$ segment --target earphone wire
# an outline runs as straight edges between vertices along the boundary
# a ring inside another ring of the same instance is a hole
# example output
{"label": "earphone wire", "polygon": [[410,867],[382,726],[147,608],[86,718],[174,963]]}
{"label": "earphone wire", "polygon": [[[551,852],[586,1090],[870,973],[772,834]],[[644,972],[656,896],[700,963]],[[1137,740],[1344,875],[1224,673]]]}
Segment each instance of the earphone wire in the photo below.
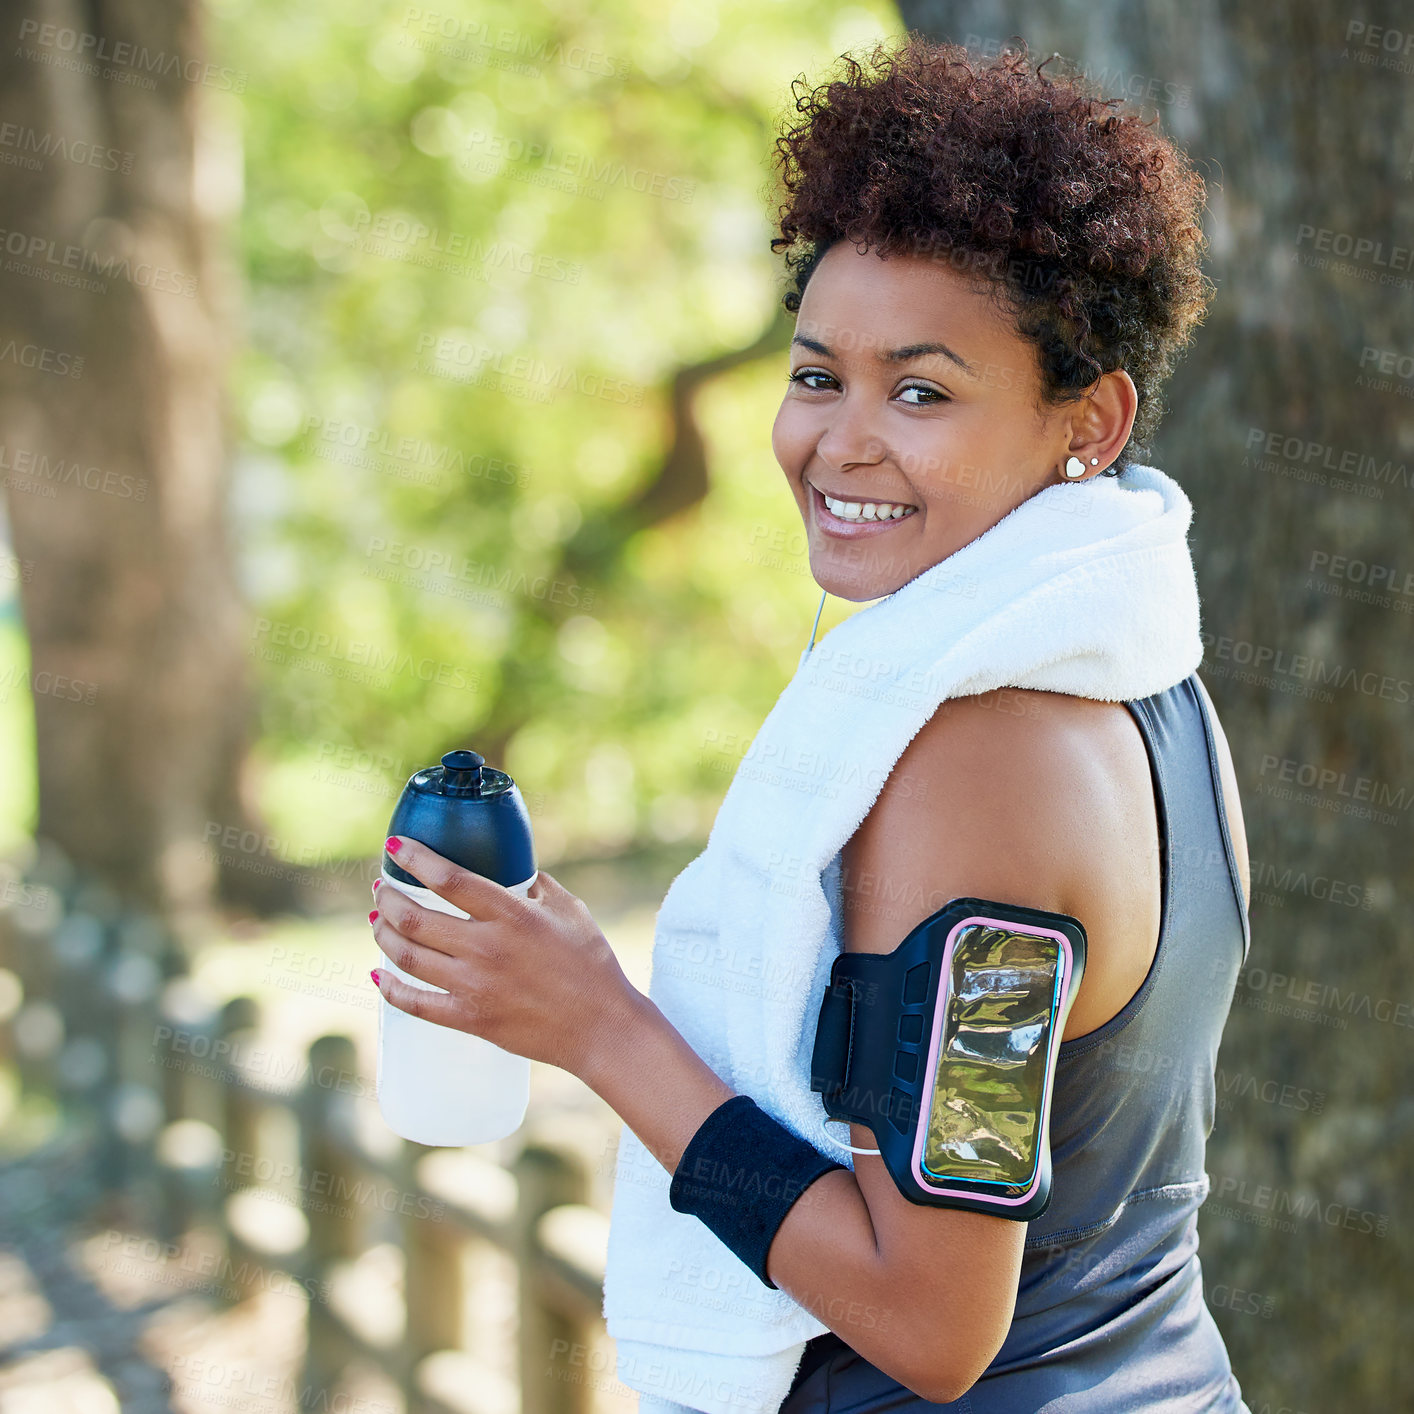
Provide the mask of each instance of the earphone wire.
{"label": "earphone wire", "polygon": [[808,656],[813,649],[816,639],[816,634],[828,591],[824,591],[816,614],[812,629],[809,643],[804,655]]}

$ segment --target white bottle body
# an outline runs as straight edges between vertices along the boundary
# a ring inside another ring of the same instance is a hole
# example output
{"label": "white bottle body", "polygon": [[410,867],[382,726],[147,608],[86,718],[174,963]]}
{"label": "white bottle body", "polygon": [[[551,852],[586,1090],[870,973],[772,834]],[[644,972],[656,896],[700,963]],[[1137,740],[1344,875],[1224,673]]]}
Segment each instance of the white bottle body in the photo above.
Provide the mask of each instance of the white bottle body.
{"label": "white bottle body", "polygon": [[[377,1062],[377,1092],[380,1111],[390,1128],[402,1138],[432,1146],[458,1146],[496,1141],[514,1132],[523,1122],[529,1099],[530,1062],[477,1036],[409,1015],[380,996]],[[381,870],[382,887],[394,887],[425,908],[463,918],[470,915],[425,888],[394,879]],[[378,965],[411,986],[437,992],[442,990],[405,973],[380,952]],[[539,872],[509,889],[522,897],[528,893]]]}

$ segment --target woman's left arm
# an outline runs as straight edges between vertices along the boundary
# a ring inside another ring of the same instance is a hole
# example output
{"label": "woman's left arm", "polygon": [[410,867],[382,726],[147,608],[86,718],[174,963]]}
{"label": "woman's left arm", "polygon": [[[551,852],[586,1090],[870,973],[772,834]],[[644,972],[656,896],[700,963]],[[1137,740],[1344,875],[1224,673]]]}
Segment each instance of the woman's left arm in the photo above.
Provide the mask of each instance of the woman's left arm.
{"label": "woman's left arm", "polygon": [[[472,916],[468,921],[426,910],[392,889],[379,889],[378,945],[400,968],[450,994],[427,993],[384,975],[379,987],[392,1005],[574,1073],[607,1102],[670,1175],[702,1122],[733,1094],[652,1001],[630,984],[585,904],[543,870],[524,900],[407,839],[397,851],[397,861],[422,883]],[[947,898],[968,896],[1007,899],[1088,917],[1095,911],[1085,896],[1133,867],[1120,818],[1090,763],[1095,741],[1062,715],[1018,718],[986,697],[935,715],[911,742],[846,853],[846,948],[886,952]],[[808,1185],[781,1222],[768,1252],[770,1279],[868,1361],[922,1398],[941,1404],[959,1398],[989,1365],[1005,1339],[1014,1309],[1026,1223],[973,1211],[911,1203],[902,1196],[876,1156],[859,1156],[853,1169],[832,1169]],[[1099,938],[1081,988],[1110,990]],[[872,1144],[868,1130],[853,1126],[855,1145]]]}
{"label": "woman's left arm", "polygon": [[[466,920],[423,908],[398,890],[378,887],[372,923],[377,946],[403,971],[444,990],[445,995],[410,986],[385,969],[376,982],[388,1002],[415,1016],[481,1036],[512,1052],[555,1065],[576,1075],[605,1100],[670,1175],[693,1136],[710,1114],[736,1092],[716,1075],[650,998],[631,985],[586,905],[544,870],[524,898],[449,861],[415,840],[398,836],[397,863],[435,893],[472,916]],[[867,1359],[922,1397],[939,1402],[958,1393],[948,1321],[926,1303],[909,1303],[896,1264],[892,1275],[878,1247],[868,1205],[851,1171],[838,1168],[811,1183],[791,1208],[770,1253],[772,1279]],[[986,1215],[930,1209],[933,1223],[967,1234],[1011,1225]]]}

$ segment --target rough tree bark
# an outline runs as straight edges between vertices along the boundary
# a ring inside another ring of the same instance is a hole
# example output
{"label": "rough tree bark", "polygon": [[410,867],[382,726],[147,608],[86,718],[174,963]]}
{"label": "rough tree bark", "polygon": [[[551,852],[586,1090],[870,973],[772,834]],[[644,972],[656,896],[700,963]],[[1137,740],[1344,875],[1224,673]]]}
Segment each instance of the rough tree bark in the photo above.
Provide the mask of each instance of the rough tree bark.
{"label": "rough tree bark", "polygon": [[0,51],[0,173],[5,192],[0,277],[0,395],[7,505],[31,650],[39,777],[38,834],[54,839],[83,870],[175,922],[203,911],[213,893],[268,908],[291,901],[294,874],[243,871],[240,851],[220,850],[220,831],[259,828],[239,785],[252,714],[245,625],[227,533],[228,441],[223,387],[232,313],[217,232],[239,194],[239,168],[216,141],[210,105],[240,77],[205,61],[197,0],[92,0],[87,4],[45,0],[7,16]]}
{"label": "rough tree bark", "polygon": [[[1407,544],[1414,496],[1409,362],[1414,198],[1414,25],[1390,0],[1338,11],[1310,0],[1275,8],[1222,0],[1022,0],[1001,10],[982,0],[900,0],[906,28],[991,51],[1018,33],[1039,61],[1054,50],[1108,89],[1141,98],[1196,159],[1208,182],[1215,306],[1175,378],[1153,459],[1183,483],[1195,503],[1194,545],[1205,609],[1203,667],[1235,756],[1253,859],[1252,944],[1218,1061],[1221,1103],[1207,1155],[1213,1195],[1200,1216],[1206,1289],[1251,1409],[1341,1410],[1406,1405],[1412,1384],[1405,1326],[1410,1258],[1411,1015],[1407,960],[1414,954],[1409,846],[1411,665]],[[1375,599],[1363,598],[1373,565],[1390,571]]]}

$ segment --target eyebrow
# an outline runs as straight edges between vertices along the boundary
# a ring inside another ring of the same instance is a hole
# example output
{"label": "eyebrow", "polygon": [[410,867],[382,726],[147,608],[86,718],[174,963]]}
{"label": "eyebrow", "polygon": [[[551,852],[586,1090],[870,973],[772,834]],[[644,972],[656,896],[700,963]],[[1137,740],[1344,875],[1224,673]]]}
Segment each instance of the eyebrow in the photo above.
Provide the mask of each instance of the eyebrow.
{"label": "eyebrow", "polygon": [[[900,363],[931,354],[941,354],[962,368],[969,376],[976,377],[976,371],[969,363],[944,343],[938,342],[922,342],[876,353],[877,360],[892,363]],[[833,351],[819,341],[797,334],[791,341],[826,357],[835,357]]]}

